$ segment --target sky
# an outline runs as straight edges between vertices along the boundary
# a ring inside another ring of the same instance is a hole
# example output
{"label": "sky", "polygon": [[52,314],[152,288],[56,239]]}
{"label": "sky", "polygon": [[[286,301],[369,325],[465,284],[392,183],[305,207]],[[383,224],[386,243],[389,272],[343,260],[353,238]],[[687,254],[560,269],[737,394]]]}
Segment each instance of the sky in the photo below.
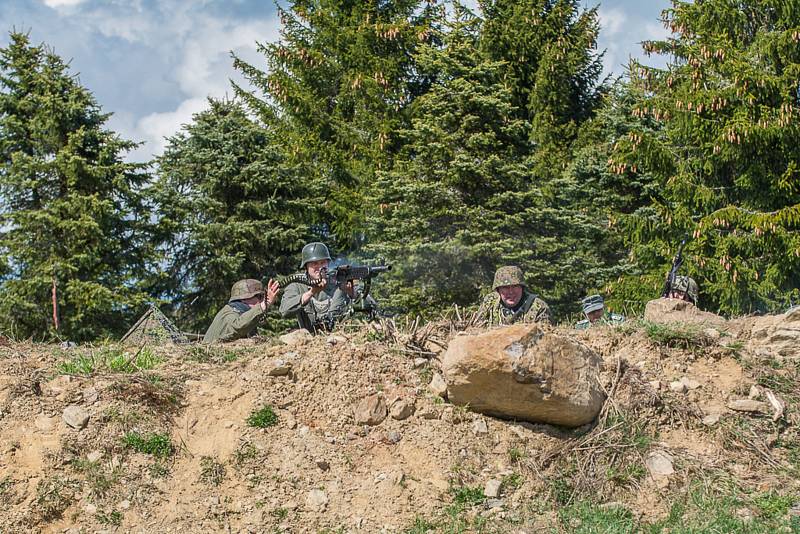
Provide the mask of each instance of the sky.
{"label": "sky", "polygon": [[[0,0],[0,47],[8,44],[8,32],[13,30],[30,32],[32,43],[46,42],[60,56],[70,62],[71,70],[93,94],[105,112],[113,113],[107,125],[124,138],[144,143],[125,158],[131,161],[147,161],[163,151],[167,137],[179,131],[182,125],[190,122],[193,114],[205,109],[208,97],[218,98],[232,94],[230,80],[244,82],[232,66],[231,52],[260,67],[265,67],[263,57],[256,50],[257,44],[278,40],[279,23],[274,3],[269,0]],[[604,63],[607,75],[621,75],[630,56],[641,57],[640,41],[665,37],[666,32],[658,19],[662,10],[668,6],[670,0],[606,0],[602,2],[582,0],[584,8],[599,6],[600,29],[599,50],[605,50]],[[658,64],[656,59],[648,59],[647,64]]]}

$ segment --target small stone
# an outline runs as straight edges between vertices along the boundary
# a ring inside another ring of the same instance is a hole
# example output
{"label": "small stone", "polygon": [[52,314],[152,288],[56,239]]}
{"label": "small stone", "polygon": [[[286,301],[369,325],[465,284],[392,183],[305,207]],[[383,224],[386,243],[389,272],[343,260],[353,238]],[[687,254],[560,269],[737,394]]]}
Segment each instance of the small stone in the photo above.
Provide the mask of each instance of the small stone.
{"label": "small stone", "polygon": [[318,468],[323,471],[327,471],[331,468],[328,462],[324,460],[317,460],[315,463]]}
{"label": "small stone", "polygon": [[670,390],[677,393],[682,393],[680,394],[686,393],[688,389],[686,385],[686,384],[681,381],[674,381],[670,383]]}
{"label": "small stone", "polygon": [[131,505],[130,501],[128,500],[123,500],[118,505],[120,509],[125,510],[129,509]]}
{"label": "small stone", "polygon": [[221,501],[219,496],[213,496],[209,497],[208,501],[210,506],[215,506],[219,505]]}
{"label": "small stone", "polygon": [[232,421],[225,421],[223,424],[224,428],[227,429],[231,429],[234,425],[235,423]]}
{"label": "small stone", "polygon": [[710,414],[706,416],[702,419],[702,423],[707,426],[712,426],[718,423],[720,419],[720,415],[718,414]]}
{"label": "small stone", "polygon": [[299,506],[297,502],[293,500],[292,500],[285,502],[281,507],[286,509],[287,510],[291,511],[296,510]]}
{"label": "small stone", "polygon": [[762,396],[762,391],[760,387],[756,385],[752,385],[749,391],[748,398],[751,400],[759,400]]}
{"label": "small stone", "polygon": [[314,338],[307,330],[303,329],[299,329],[290,332],[279,337],[279,340],[283,343],[289,346],[297,346],[302,345],[308,342]]}
{"label": "small stone", "polygon": [[661,389],[662,385],[661,381],[659,380],[655,380],[649,382],[650,387],[655,391],[659,391]]}
{"label": "small stone", "polygon": [[422,419],[431,420],[439,419],[440,415],[437,410],[430,408],[432,409],[427,409],[422,411],[419,415]]}
{"label": "small stone", "polygon": [[646,466],[652,477],[664,477],[674,474],[674,470],[672,457],[664,451],[655,451],[649,454],[645,462]]}
{"label": "small stone", "polygon": [[97,509],[96,505],[89,503],[88,503],[84,506],[84,510],[87,515],[92,515],[96,514],[97,510]]}
{"label": "small stone", "polygon": [[720,339],[721,335],[721,334],[717,329],[713,328],[708,328],[704,330],[703,329],[703,334],[708,338],[715,341]]}
{"label": "small stone", "polygon": [[728,402],[727,407],[732,410],[737,411],[753,413],[769,413],[769,405],[765,402],[748,399],[736,399]]}
{"label": "small stone", "polygon": [[77,347],[76,343],[72,341],[65,341],[60,344],[60,348],[64,350],[69,350],[73,349]]}
{"label": "small stone", "polygon": [[429,386],[430,391],[435,395],[446,399],[447,391],[447,386],[443,378],[440,373],[435,373],[433,376]]}
{"label": "small stone", "polygon": [[87,454],[87,459],[88,461],[93,463],[98,461],[102,458],[103,454],[100,450],[96,450]]}
{"label": "small stone", "polygon": [[701,385],[698,381],[691,379],[687,377],[682,377],[681,382],[685,385],[687,390],[693,390],[698,389]]}
{"label": "small stone", "polygon": [[76,405],[70,405],[64,409],[62,416],[63,419],[67,425],[75,429],[80,430],[87,426],[89,419],[89,415],[87,411],[81,407]]}
{"label": "small stone", "polygon": [[424,358],[415,358],[413,364],[414,368],[418,369],[421,368],[425,367],[426,364],[427,366],[428,360]]}
{"label": "small stone", "polygon": [[487,509],[498,509],[503,507],[505,502],[501,499],[489,499],[486,501],[486,505]]}
{"label": "small stone", "polygon": [[326,342],[330,345],[335,345],[337,344],[337,340],[336,337],[332,336],[329,336],[326,340]]}
{"label": "small stone", "polygon": [[355,408],[354,411],[355,423],[361,425],[368,425],[372,426],[380,424],[387,417],[387,408],[384,398],[380,395],[372,395],[361,400]]}
{"label": "small stone", "polygon": [[402,420],[406,419],[412,415],[415,410],[415,406],[413,402],[406,399],[400,399],[393,403],[390,410],[390,414],[393,419],[398,420]]}
{"label": "small stone", "polygon": [[400,442],[402,438],[402,434],[400,432],[394,431],[390,431],[387,435],[387,441],[392,444],[395,444]]}
{"label": "small stone", "polygon": [[95,388],[90,386],[86,388],[82,391],[82,397],[84,402],[88,404],[93,404],[98,400],[99,396],[98,392]]}
{"label": "small stone", "polygon": [[793,506],[789,511],[789,515],[792,517],[800,517],[800,503],[798,503]]}
{"label": "small stone", "polygon": [[270,376],[285,376],[290,373],[292,368],[292,364],[282,359],[275,359],[267,373],[269,377]]}
{"label": "small stone", "polygon": [[477,418],[473,423],[472,430],[474,434],[479,435],[483,435],[488,434],[488,427],[486,421],[481,418]]}
{"label": "small stone", "polygon": [[51,431],[55,426],[57,420],[44,414],[39,414],[34,420],[34,424],[36,428],[42,431]]}
{"label": "small stone", "polygon": [[488,498],[495,499],[499,497],[502,483],[500,480],[495,479],[491,479],[486,482],[484,489],[484,495]]}
{"label": "small stone", "polygon": [[307,506],[311,509],[315,511],[319,511],[324,510],[328,503],[328,498],[326,494],[323,490],[317,489],[312,489],[308,494],[306,501]]}

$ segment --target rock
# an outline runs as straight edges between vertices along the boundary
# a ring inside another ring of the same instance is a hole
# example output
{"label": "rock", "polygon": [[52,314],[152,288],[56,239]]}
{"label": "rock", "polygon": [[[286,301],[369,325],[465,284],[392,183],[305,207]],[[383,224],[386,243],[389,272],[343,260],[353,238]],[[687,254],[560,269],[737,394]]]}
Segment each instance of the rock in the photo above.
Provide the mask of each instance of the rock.
{"label": "rock", "polygon": [[97,510],[97,506],[91,503],[87,503],[84,507],[84,510],[87,515],[92,515],[96,514]]}
{"label": "rock", "polygon": [[131,504],[129,500],[123,500],[118,505],[121,510],[127,510],[130,508]]}
{"label": "rock", "polygon": [[750,327],[750,339],[747,345],[753,352],[762,350],[769,354],[775,354],[783,356],[795,356],[800,353],[800,307],[794,307],[782,315],[764,316],[753,319],[753,323]]}
{"label": "rock", "polygon": [[503,500],[499,499],[488,499],[486,502],[486,508],[490,510],[502,508],[504,504]]}
{"label": "rock", "polygon": [[732,410],[736,411],[754,413],[760,413],[765,414],[769,413],[769,406],[767,403],[750,399],[736,399],[728,402],[727,407]]}
{"label": "rock", "polygon": [[99,393],[95,388],[90,386],[82,390],[82,398],[84,402],[88,404],[92,404],[96,402],[99,397]]}
{"label": "rock", "polygon": [[76,343],[72,341],[65,341],[60,344],[60,348],[63,350],[69,350],[73,349],[77,347],[77,343]]}
{"label": "rock", "polygon": [[472,430],[474,434],[479,435],[483,435],[488,434],[488,427],[486,421],[481,418],[477,418],[473,423]]}
{"label": "rock", "polygon": [[67,425],[75,429],[80,430],[87,426],[89,419],[89,415],[87,411],[81,407],[76,405],[70,405],[64,409],[62,416],[63,419]]}
{"label": "rock", "polygon": [[647,382],[654,391],[658,391],[660,390],[662,385],[660,380],[655,380],[653,381]]}
{"label": "rock", "polygon": [[267,372],[268,376],[286,376],[291,372],[292,368],[292,364],[282,359],[275,359]]}
{"label": "rock", "polygon": [[600,357],[588,347],[570,338],[551,332],[544,332],[538,325],[523,324],[494,329],[483,334],[458,336],[452,340],[444,356],[442,367],[447,384],[448,397],[453,404],[468,405],[471,410],[503,418],[576,427],[592,421],[602,408],[605,396],[599,384]]}
{"label": "rock", "polygon": [[415,358],[413,364],[414,368],[418,369],[426,366],[428,362],[428,360],[424,358]]}
{"label": "rock", "polygon": [[663,451],[653,451],[647,457],[645,463],[650,474],[653,478],[669,476],[674,474],[673,459],[669,454]]}
{"label": "rock", "polygon": [[387,435],[387,441],[392,444],[396,444],[400,442],[402,439],[402,435],[400,432],[394,431],[390,431]]}
{"label": "rock", "polygon": [[371,395],[361,400],[355,407],[354,412],[355,422],[360,425],[368,425],[372,426],[380,424],[387,417],[387,408],[383,396],[379,395]]}
{"label": "rock", "polygon": [[702,423],[707,426],[712,426],[718,423],[720,419],[720,415],[718,414],[710,414],[706,416],[702,419]]}
{"label": "rock", "polygon": [[687,390],[693,390],[697,389],[702,386],[701,385],[698,381],[691,379],[687,377],[683,377],[682,379],[681,377],[681,382],[685,385]]}
{"label": "rock", "polygon": [[312,510],[317,511],[321,511],[325,509],[328,503],[328,498],[326,494],[323,490],[317,489],[312,489],[308,494],[306,501],[307,506]]}
{"label": "rock", "polygon": [[502,482],[496,479],[491,479],[486,482],[484,489],[484,494],[487,498],[494,499],[499,498]]}
{"label": "rock", "polygon": [[714,328],[707,328],[703,330],[703,334],[709,339],[714,341],[718,341],[721,337],[721,335],[720,331]]}
{"label": "rock", "polygon": [[430,383],[429,386],[430,391],[435,395],[443,398],[447,398],[447,385],[445,381],[442,376],[438,373],[434,373],[434,374]]}
{"label": "rock", "polygon": [[404,420],[414,414],[415,408],[414,402],[406,399],[400,399],[391,404],[390,414],[393,419],[398,420]]}
{"label": "rock", "polygon": [[88,461],[93,463],[98,461],[102,458],[103,454],[100,450],[96,450],[87,454],[87,459]]}
{"label": "rock", "polygon": [[762,392],[761,388],[757,385],[752,385],[750,388],[749,392],[748,397],[750,400],[759,400],[762,396]]}
{"label": "rock", "polygon": [[44,414],[40,414],[34,418],[34,424],[37,429],[46,432],[53,430],[55,427],[57,419],[53,417],[50,417]]}
{"label": "rock", "polygon": [[327,471],[331,468],[328,462],[324,460],[317,460],[315,463],[318,468],[323,471]]}
{"label": "rock", "polygon": [[671,391],[682,394],[687,392],[688,389],[685,383],[681,381],[674,381],[670,383],[669,387]]}
{"label": "rock", "polygon": [[420,418],[428,420],[434,420],[440,418],[440,412],[434,408],[430,408],[422,411],[418,414]]}
{"label": "rock", "polygon": [[726,330],[726,320],[721,316],[708,312],[702,311],[693,304],[687,301],[676,299],[660,298],[648,302],[645,309],[644,318],[647,321],[663,324],[678,323],[705,326],[705,328],[714,328],[718,330]]}
{"label": "rock", "polygon": [[294,330],[286,334],[280,336],[279,339],[281,342],[289,346],[297,346],[302,345],[314,338],[307,330],[303,329],[297,329],[299,330]]}

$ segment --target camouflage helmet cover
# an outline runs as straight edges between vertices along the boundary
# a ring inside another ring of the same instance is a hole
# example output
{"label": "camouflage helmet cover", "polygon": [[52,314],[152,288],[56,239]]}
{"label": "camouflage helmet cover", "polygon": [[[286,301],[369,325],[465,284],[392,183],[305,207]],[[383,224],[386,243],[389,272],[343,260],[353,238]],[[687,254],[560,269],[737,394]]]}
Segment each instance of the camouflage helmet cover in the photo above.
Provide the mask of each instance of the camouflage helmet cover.
{"label": "camouflage helmet cover", "polygon": [[698,304],[699,288],[695,280],[691,277],[680,275],[681,276],[676,276],[671,288],[674,291],[678,291],[686,293],[694,304]]}
{"label": "camouflage helmet cover", "polygon": [[604,309],[604,300],[602,296],[598,294],[594,294],[587,297],[582,300],[582,307],[583,313],[587,315],[592,312]]}
{"label": "camouflage helmet cover", "polygon": [[524,276],[522,270],[516,266],[503,266],[498,269],[495,274],[492,289],[497,291],[498,287],[519,285],[525,286]]}
{"label": "camouflage helmet cover", "polygon": [[303,269],[307,263],[324,259],[331,260],[329,251],[326,245],[320,242],[313,242],[305,245],[302,250],[300,268]]}
{"label": "camouflage helmet cover", "polygon": [[234,301],[247,299],[259,295],[263,295],[264,289],[262,282],[255,279],[245,279],[236,282],[232,287],[229,301]]}

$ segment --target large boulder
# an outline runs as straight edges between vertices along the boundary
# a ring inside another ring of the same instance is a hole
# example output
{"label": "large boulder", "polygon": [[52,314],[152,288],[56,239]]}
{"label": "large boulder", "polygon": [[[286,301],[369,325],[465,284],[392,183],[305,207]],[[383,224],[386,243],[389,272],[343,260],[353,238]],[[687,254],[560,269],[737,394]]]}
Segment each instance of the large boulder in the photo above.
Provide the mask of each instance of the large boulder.
{"label": "large boulder", "polygon": [[755,318],[750,331],[750,339],[748,346],[751,350],[760,349],[766,349],[770,353],[785,356],[795,356],[800,354],[800,307],[796,307],[783,314],[771,316],[766,316]]}
{"label": "large boulder", "polygon": [[714,328],[721,331],[727,330],[727,321],[721,316],[701,310],[690,302],[678,299],[660,298],[648,302],[645,309],[644,319],[651,322],[663,324],[675,323],[688,324]]}
{"label": "large boulder", "polygon": [[601,359],[592,350],[576,341],[529,324],[511,326],[492,330],[479,335],[459,336],[452,340],[444,357],[442,368],[448,388],[448,398],[453,404],[467,405],[474,411],[498,417],[574,427],[591,422],[601,410],[605,398],[598,381]]}

